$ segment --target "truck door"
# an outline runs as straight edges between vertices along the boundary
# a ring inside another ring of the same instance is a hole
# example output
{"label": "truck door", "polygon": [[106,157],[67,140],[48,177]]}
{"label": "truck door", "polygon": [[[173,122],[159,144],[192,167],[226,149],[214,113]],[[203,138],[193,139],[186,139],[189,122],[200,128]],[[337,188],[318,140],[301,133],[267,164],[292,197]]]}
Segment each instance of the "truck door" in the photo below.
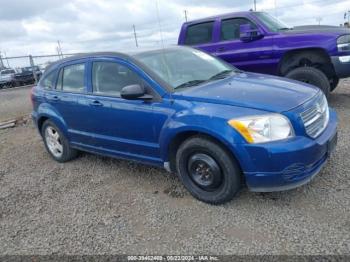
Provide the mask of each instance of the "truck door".
{"label": "truck door", "polygon": [[272,36],[265,35],[258,39],[247,42],[240,41],[240,26],[244,24],[250,24],[252,29],[258,26],[247,18],[242,17],[240,18],[230,18],[221,20],[220,26],[218,28],[217,41],[215,41],[215,50],[213,54],[228,62],[242,70],[270,74],[274,73],[276,61],[273,58],[273,40]]}

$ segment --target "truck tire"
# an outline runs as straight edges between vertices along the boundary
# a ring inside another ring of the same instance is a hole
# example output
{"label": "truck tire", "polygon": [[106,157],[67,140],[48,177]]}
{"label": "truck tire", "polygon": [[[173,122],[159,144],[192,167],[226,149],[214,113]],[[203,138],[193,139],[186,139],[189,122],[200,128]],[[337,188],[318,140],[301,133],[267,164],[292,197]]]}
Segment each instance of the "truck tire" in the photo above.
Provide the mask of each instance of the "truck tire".
{"label": "truck tire", "polygon": [[299,67],[295,69],[294,69],[287,73],[285,77],[296,80],[313,85],[317,87],[322,90],[326,97],[328,97],[330,92],[330,84],[328,79],[326,75],[321,71],[313,67]]}
{"label": "truck tire", "polygon": [[331,84],[330,85],[330,91],[333,92],[335,90],[339,83],[339,78],[335,76],[332,80]]}
{"label": "truck tire", "polygon": [[197,199],[207,203],[215,205],[222,204],[232,199],[240,189],[242,173],[236,161],[225,148],[213,140],[205,136],[194,136],[184,141],[180,146],[176,154],[176,163],[177,173],[180,179],[188,191]]}

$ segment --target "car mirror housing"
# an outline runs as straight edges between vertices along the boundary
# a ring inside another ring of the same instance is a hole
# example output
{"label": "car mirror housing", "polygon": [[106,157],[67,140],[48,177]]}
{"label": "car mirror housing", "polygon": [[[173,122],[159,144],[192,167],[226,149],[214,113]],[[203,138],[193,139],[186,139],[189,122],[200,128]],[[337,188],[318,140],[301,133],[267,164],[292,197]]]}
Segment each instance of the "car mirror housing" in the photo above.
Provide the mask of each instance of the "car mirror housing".
{"label": "car mirror housing", "polygon": [[138,84],[133,84],[135,85],[129,85],[122,88],[121,93],[121,97],[125,99],[132,100],[140,99],[141,100],[149,100],[153,98],[151,95],[147,94],[145,88]]}
{"label": "car mirror housing", "polygon": [[243,42],[247,42],[259,39],[263,37],[263,35],[260,31],[260,30],[256,28],[252,28],[250,24],[243,24],[241,25],[240,26],[240,40]]}

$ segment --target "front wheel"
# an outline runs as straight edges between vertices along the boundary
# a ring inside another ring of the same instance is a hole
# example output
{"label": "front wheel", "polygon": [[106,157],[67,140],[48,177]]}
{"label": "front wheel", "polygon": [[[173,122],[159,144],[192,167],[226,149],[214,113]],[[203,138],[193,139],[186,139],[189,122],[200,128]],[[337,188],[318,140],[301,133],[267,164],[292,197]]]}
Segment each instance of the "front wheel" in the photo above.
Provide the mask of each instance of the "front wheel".
{"label": "front wheel", "polygon": [[48,120],[46,120],[43,125],[42,128],[42,135],[44,142],[46,148],[49,153],[56,161],[61,162],[61,163],[66,162],[76,157],[77,155],[77,150],[71,148],[68,141],[61,131],[59,129],[52,121]]}
{"label": "front wheel", "polygon": [[231,200],[239,190],[241,186],[241,172],[235,160],[226,149],[211,139],[204,136],[195,136],[182,143],[176,154],[176,162],[177,172],[180,179],[189,192],[196,198],[204,202],[212,204],[221,204]]}
{"label": "front wheel", "polygon": [[301,67],[294,69],[287,73],[286,77],[292,79],[307,83],[315,86],[322,90],[326,97],[328,97],[330,92],[330,85],[329,81],[327,77],[323,72],[316,68],[312,67],[306,67],[308,66],[304,67]]}

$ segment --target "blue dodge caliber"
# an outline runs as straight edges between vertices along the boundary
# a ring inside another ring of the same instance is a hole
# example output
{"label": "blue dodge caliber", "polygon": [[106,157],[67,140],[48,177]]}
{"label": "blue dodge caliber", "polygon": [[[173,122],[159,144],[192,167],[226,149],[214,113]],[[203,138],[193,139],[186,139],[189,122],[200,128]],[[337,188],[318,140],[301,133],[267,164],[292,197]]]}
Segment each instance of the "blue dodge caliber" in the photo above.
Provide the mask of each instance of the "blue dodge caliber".
{"label": "blue dodge caliber", "polygon": [[64,162],[75,158],[79,150],[137,161],[163,167],[169,171],[177,173],[180,179],[191,194],[198,199],[213,204],[219,204],[231,200],[244,183],[252,191],[265,192],[291,189],[306,183],[320,171],[336,144],[337,132],[337,114],[328,107],[327,100],[320,90],[306,84],[271,76],[243,72],[212,56],[195,49],[184,47],[176,47],[130,55],[116,53],[93,53],[67,58],[49,66],[38,84],[32,91],[33,111],[32,115],[49,153],[56,161]]}

